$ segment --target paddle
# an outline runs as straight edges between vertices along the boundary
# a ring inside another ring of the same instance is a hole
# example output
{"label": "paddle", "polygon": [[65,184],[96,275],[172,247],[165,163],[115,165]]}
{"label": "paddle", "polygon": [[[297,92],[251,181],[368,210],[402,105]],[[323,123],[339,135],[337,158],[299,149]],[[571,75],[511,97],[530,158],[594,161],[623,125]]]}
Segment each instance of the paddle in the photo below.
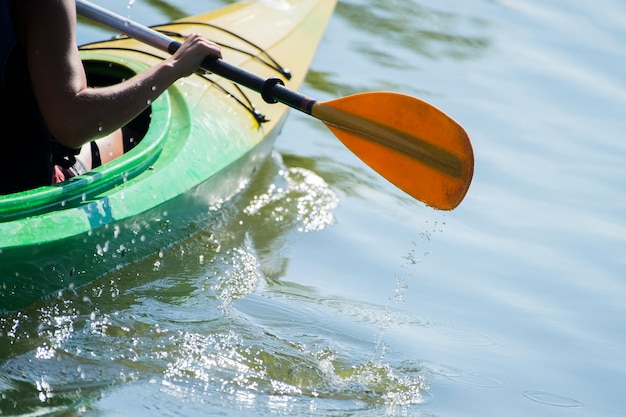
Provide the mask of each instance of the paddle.
{"label": "paddle", "polygon": [[[265,79],[234,66],[222,60],[206,58],[202,64],[202,68],[261,94],[264,100],[270,103],[280,102],[294,109],[310,115],[324,123],[346,147],[390,182],[413,197],[436,209],[451,210],[458,206],[466,194],[472,179],[473,171],[473,151],[469,138],[461,126],[437,108],[419,99],[403,94],[387,92],[372,92],[357,94],[325,102],[320,102],[285,87],[280,79],[275,78]],[[109,27],[156,48],[173,54],[182,44],[165,35],[84,0],[76,0],[78,14]]]}

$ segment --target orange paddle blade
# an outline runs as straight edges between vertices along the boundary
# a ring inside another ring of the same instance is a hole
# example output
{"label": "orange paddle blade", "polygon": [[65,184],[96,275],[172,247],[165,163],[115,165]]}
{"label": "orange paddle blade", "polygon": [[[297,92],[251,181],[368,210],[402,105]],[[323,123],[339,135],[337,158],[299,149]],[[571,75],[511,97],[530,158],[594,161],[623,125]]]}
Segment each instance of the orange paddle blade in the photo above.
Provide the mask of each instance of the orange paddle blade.
{"label": "orange paddle blade", "polygon": [[439,109],[419,99],[403,94],[387,92],[368,92],[349,96],[327,102],[314,104],[311,114],[325,123],[342,142],[363,161],[396,186],[413,197],[436,209],[451,210],[458,206],[465,196],[472,180],[474,161],[472,147],[468,136],[462,127]]}

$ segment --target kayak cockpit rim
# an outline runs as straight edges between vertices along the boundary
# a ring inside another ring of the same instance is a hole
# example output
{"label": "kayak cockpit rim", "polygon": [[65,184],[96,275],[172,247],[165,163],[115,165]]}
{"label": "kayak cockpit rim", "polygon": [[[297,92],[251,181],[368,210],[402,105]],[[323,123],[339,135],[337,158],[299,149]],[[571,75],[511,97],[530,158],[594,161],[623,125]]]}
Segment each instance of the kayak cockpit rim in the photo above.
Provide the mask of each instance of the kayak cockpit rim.
{"label": "kayak cockpit rim", "polygon": [[[69,179],[58,184],[40,187],[31,190],[0,196],[0,222],[30,216],[79,204],[138,175],[150,167],[158,156],[168,136],[169,117],[160,117],[158,123],[154,123],[154,114],[169,115],[171,104],[167,94],[163,94],[157,99],[141,114],[127,125],[138,133],[131,151],[108,163],[100,166],[86,173]],[[95,59],[85,59],[83,63],[85,67],[90,85],[99,86],[116,83],[133,76],[137,71],[117,63]]]}

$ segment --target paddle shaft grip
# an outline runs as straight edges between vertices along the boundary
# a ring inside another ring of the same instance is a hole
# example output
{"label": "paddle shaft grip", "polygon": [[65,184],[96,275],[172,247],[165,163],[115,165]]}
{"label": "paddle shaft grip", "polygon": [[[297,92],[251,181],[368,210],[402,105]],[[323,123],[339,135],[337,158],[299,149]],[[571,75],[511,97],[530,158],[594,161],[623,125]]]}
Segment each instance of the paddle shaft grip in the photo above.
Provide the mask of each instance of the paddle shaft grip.
{"label": "paddle shaft grip", "polygon": [[[227,79],[261,94],[266,102],[272,103],[279,102],[304,113],[311,115],[315,100],[285,87],[280,79],[274,78],[266,79],[230,64],[220,59],[206,58],[200,66],[205,70]],[[173,40],[166,35],[126,18],[85,0],[76,0],[77,13],[84,17],[102,24],[158,49],[172,54],[180,48],[181,42]]]}
{"label": "paddle shaft grip", "polygon": [[[201,68],[261,94],[264,100],[269,103],[280,102],[292,108],[310,115],[316,100],[285,87],[283,81],[277,78],[270,78],[266,79],[235,66],[221,59],[211,58],[205,58],[201,64]],[[181,43],[177,41],[173,41],[170,45],[170,54],[174,52],[180,47]]]}

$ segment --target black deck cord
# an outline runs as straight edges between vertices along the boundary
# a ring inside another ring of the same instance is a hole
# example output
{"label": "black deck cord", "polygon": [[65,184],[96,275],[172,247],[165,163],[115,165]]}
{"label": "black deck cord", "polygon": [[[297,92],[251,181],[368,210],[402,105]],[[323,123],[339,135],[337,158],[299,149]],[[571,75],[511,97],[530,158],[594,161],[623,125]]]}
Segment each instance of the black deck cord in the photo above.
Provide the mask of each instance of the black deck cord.
{"label": "black deck cord", "polygon": [[[251,101],[243,91],[237,85],[233,83],[235,87],[246,99],[247,104],[243,102],[232,94],[231,92],[214,80],[212,80],[202,73],[196,73],[196,75],[201,76],[234,99],[238,103],[252,115],[259,124],[260,124],[270,121],[254,107]],[[101,50],[109,50],[130,51],[146,55],[160,59],[164,59],[163,57],[155,54],[124,47],[109,47],[91,48],[86,50],[92,51]],[[95,42],[87,44],[81,45],[86,47],[92,44],[97,44],[102,42]]]}
{"label": "black deck cord", "polygon": [[212,28],[228,34],[248,44],[266,57],[270,62],[253,53],[241,49],[226,45],[218,44],[222,47],[225,47],[230,49],[247,55],[278,72],[288,80],[291,80],[292,75],[290,70],[281,66],[277,61],[262,48],[249,40],[231,31],[209,23],[192,21],[185,21],[181,22],[174,22],[161,25],[152,26],[149,28],[156,30],[165,35],[172,37],[176,36],[185,39],[180,33],[158,28],[163,28],[171,26],[192,24],[198,26],[204,26]]}
{"label": "black deck cord", "polygon": [[[176,22],[163,25],[151,26],[151,28],[170,37],[184,39],[184,37],[181,33],[159,29],[161,27],[188,24],[192,24],[202,26],[207,26],[221,31],[239,39],[245,42],[267,57],[270,62],[253,53],[249,52],[223,44],[218,44],[222,47],[242,53],[246,55],[279,73],[287,79],[291,79],[292,75],[290,71],[282,66],[264,50],[255,44],[231,31],[207,23],[199,22]],[[270,120],[256,109],[252,102],[244,92],[234,83],[235,87],[245,99],[247,104],[243,102],[218,83],[199,73],[197,73],[201,76],[211,82],[227,94],[228,94],[250,113],[260,125]],[[283,81],[277,78],[270,78],[265,83],[261,95],[265,102],[272,104],[277,102],[271,96],[270,92],[276,84],[284,85]],[[106,49],[129,50],[142,53],[156,58],[165,59],[161,56],[143,51],[138,51],[130,48],[110,47],[105,48],[92,48],[95,49]],[[116,39],[128,38],[127,35],[121,34],[113,38]],[[94,44],[102,43],[97,41],[80,46],[85,47]]]}

